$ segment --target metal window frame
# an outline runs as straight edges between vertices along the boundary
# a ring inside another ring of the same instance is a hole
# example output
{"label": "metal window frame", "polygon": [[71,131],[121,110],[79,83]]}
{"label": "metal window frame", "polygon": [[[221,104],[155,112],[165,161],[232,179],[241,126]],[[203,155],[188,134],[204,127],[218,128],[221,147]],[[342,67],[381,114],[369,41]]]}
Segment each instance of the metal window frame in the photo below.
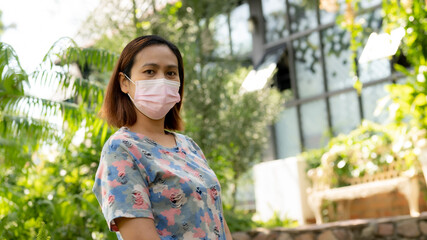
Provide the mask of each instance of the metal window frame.
{"label": "metal window frame", "polygon": [[[317,27],[298,32],[293,32],[291,28],[292,21],[290,17],[289,0],[285,0],[286,22],[287,28],[289,35],[283,38],[273,42],[266,42],[265,37],[266,36],[265,21],[262,10],[262,0],[248,0],[251,16],[258,18],[259,28],[253,35],[254,50],[252,60],[259,60],[253,64],[259,64],[262,56],[280,46],[286,45],[288,56],[291,85],[291,89],[295,99],[285,102],[285,108],[295,107],[297,112],[297,118],[298,130],[300,141],[300,152],[305,151],[304,136],[304,131],[302,127],[302,119],[301,106],[307,103],[324,99],[326,100],[328,126],[332,131],[333,127],[330,102],[330,98],[337,95],[356,91],[353,87],[349,87],[333,91],[329,91],[326,61],[324,49],[324,43],[322,31],[337,25],[333,22],[321,24],[321,13],[319,8],[319,4],[316,4],[316,17]],[[325,91],[321,94],[306,98],[300,98],[298,91],[295,64],[295,52],[293,46],[293,41],[307,36],[318,31],[319,39],[320,56],[322,72],[322,79]],[[364,83],[362,89],[366,88],[387,82],[394,83],[397,79],[402,77],[402,74],[397,73],[392,70],[390,75],[384,78]],[[358,93],[358,100],[360,123],[364,118],[362,95]],[[374,6],[360,10],[356,15],[359,15],[376,10],[382,7],[382,3]],[[275,158],[278,154],[277,148],[280,146],[275,146]],[[356,70],[358,75],[358,66],[356,63]],[[333,136],[338,133],[333,132]],[[258,45],[262,42],[262,46]],[[277,145],[276,141],[274,144]]]}

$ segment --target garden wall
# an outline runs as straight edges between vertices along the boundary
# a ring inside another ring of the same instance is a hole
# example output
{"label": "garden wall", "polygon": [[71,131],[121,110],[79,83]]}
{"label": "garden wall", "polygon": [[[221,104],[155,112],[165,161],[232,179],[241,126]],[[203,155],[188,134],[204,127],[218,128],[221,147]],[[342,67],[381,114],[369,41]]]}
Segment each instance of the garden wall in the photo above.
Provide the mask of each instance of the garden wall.
{"label": "garden wall", "polygon": [[389,240],[400,239],[427,239],[427,212],[423,212],[419,217],[402,216],[374,219],[361,219],[351,220],[315,225],[308,225],[292,229],[284,228],[277,228],[270,230],[261,228],[246,232],[239,232],[233,233],[233,240],[371,240],[376,240],[385,239]]}

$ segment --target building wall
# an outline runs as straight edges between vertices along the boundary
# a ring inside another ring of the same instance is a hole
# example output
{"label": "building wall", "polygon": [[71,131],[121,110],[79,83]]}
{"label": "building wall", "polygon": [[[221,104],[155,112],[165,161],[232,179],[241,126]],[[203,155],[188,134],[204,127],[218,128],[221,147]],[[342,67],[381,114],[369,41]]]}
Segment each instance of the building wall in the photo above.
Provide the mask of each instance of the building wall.
{"label": "building wall", "polygon": [[[382,59],[363,64],[357,64],[358,77],[363,84],[362,92],[359,96],[353,87],[354,79],[350,76],[352,61],[350,57],[350,36],[348,32],[338,26],[335,22],[338,15],[345,11],[344,1],[337,0],[342,8],[337,11],[330,12],[320,9],[316,1],[290,0],[248,0],[250,19],[257,26],[252,30],[253,47],[253,59],[256,69],[262,68],[267,61],[276,62],[277,66],[273,84],[282,91],[287,91],[292,97],[287,101],[285,110],[280,114],[280,118],[274,127],[275,160],[297,155],[303,150],[322,147],[327,144],[330,138],[341,133],[347,133],[354,129],[365,119],[383,123],[388,115],[384,112],[378,115],[375,111],[377,101],[386,95],[384,86],[398,79],[392,73],[390,60]],[[381,0],[367,0],[361,2],[360,10],[355,20],[363,22],[363,32],[361,38],[361,46],[358,52],[359,57],[369,36],[373,32],[380,32],[382,27],[381,6]]]}

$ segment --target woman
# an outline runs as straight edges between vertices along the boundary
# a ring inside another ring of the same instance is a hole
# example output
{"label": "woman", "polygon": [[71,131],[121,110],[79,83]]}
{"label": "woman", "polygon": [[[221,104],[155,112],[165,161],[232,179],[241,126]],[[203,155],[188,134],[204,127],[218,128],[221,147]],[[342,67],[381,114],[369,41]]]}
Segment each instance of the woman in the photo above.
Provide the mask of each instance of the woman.
{"label": "woman", "polygon": [[223,215],[220,193],[220,185],[215,174],[210,168],[201,150],[191,138],[171,131],[182,130],[182,121],[179,114],[182,104],[184,81],[183,59],[177,47],[168,41],[158,36],[142,36],[131,41],[123,50],[108,85],[101,113],[111,126],[120,128],[108,139],[103,148],[93,190],[98,200],[111,231],[116,231],[119,239],[231,239],[231,235]]}

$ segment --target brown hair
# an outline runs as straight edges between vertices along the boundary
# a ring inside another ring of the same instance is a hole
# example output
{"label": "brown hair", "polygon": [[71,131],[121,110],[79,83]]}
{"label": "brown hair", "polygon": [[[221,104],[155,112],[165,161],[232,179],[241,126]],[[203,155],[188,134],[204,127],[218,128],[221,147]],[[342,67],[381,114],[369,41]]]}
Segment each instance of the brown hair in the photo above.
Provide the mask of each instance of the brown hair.
{"label": "brown hair", "polygon": [[173,108],[167,113],[164,124],[164,128],[170,130],[183,130],[183,122],[179,114],[182,105],[184,82],[184,75],[183,60],[179,49],[172,43],[156,35],[148,35],[139,37],[128,43],[121,53],[111,77],[106,90],[104,101],[100,114],[102,118],[106,119],[109,125],[116,127],[131,126],[136,123],[137,117],[134,105],[126,94],[121,91],[120,82],[120,73],[122,72],[131,78],[131,69],[133,65],[135,56],[147,46],[156,45],[166,45],[174,53],[178,61],[178,67],[180,82],[180,87],[179,92],[181,99],[181,101],[175,104]]}

